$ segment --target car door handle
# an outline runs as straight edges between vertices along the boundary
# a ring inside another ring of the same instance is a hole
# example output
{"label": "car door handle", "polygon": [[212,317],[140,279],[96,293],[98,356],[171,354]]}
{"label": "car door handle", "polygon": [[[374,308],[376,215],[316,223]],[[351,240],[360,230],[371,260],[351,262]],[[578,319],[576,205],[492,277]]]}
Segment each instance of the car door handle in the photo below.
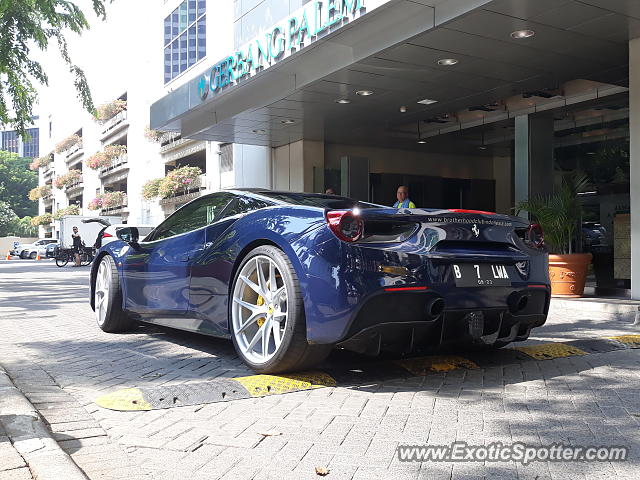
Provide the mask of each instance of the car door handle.
{"label": "car door handle", "polygon": [[213,242],[207,242],[203,245],[203,249],[206,249],[204,250],[211,248],[213,246]]}

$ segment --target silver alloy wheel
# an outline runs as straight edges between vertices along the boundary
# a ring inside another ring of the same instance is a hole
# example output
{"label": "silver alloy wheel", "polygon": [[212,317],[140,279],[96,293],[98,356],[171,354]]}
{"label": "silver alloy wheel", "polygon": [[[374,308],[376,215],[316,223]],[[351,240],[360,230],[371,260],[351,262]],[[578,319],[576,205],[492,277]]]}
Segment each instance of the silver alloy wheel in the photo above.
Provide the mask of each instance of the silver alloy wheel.
{"label": "silver alloy wheel", "polygon": [[111,268],[109,262],[108,257],[105,257],[100,264],[96,278],[94,302],[96,318],[99,325],[102,326],[106,319],[111,283]]}
{"label": "silver alloy wheel", "polygon": [[287,306],[288,292],[279,268],[269,256],[259,255],[250,259],[242,268],[237,278],[234,286],[231,311],[233,335],[241,352],[246,359],[255,364],[263,364],[269,361],[280,349],[285,331],[287,319]]}

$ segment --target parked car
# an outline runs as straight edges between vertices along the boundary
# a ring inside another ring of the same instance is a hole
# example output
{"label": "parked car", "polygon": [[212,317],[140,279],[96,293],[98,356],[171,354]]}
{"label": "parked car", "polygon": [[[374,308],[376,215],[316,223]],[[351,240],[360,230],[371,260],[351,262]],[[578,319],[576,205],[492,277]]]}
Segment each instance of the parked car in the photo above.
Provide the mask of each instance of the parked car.
{"label": "parked car", "polygon": [[119,239],[119,233],[122,229],[134,226],[138,229],[140,239],[142,239],[152,231],[156,227],[153,225],[118,224],[114,225],[110,225],[101,231],[101,247],[111,242]]}
{"label": "parked car", "polygon": [[45,252],[45,257],[48,258],[54,258],[55,256],[56,249],[59,245],[58,242],[54,242],[56,243],[50,243],[46,245]]}
{"label": "parked car", "polygon": [[239,356],[256,372],[271,373],[310,368],[324,359],[334,346],[374,355],[384,350],[403,352],[426,348],[474,345],[498,347],[527,339],[532,329],[546,322],[550,296],[548,257],[540,227],[517,217],[472,210],[395,209],[331,195],[249,190],[236,190],[208,194],[183,206],[141,240],[135,227],[120,230],[120,239],[102,246],[92,267],[90,302],[101,330],[118,333],[129,328],[133,319],[231,339]]}
{"label": "parked car", "polygon": [[13,255],[18,256],[23,259],[27,258],[36,259],[37,255],[45,256],[46,252],[46,245],[57,242],[57,240],[48,238],[42,238],[30,244],[20,244],[10,253]]}
{"label": "parked car", "polygon": [[138,228],[139,235],[142,238],[153,230],[154,226],[152,225],[134,225],[117,223],[119,224],[113,224],[107,219],[98,217],[82,220],[82,223],[89,224],[97,223],[103,226],[98,232],[93,243],[94,248],[98,249],[110,242],[119,239],[119,232],[124,228],[135,226]]}

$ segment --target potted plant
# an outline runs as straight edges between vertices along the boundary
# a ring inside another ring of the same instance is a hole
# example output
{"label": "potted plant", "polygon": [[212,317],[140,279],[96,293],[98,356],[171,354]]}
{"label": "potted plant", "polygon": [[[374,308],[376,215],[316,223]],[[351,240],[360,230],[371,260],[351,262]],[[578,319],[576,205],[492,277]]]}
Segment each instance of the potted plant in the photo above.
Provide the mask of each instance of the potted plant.
{"label": "potted plant", "polygon": [[527,211],[541,226],[544,232],[546,243],[550,250],[549,261],[549,270],[552,292],[552,296],[573,297],[579,297],[584,293],[587,271],[592,258],[592,253],[575,253],[574,246],[580,244],[578,237],[582,215],[582,205],[578,197],[578,193],[584,190],[588,182],[587,176],[581,173],[574,172],[563,175],[560,189],[549,195],[539,195],[518,204],[515,209]]}

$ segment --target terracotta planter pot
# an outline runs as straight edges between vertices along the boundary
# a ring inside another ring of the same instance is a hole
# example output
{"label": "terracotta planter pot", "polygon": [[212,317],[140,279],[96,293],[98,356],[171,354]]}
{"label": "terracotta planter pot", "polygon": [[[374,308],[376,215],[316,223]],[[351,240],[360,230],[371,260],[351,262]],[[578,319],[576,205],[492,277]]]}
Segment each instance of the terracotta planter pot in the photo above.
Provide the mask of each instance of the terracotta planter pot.
{"label": "terracotta planter pot", "polygon": [[592,253],[585,253],[581,254],[565,254],[561,255],[549,254],[549,272],[551,284],[551,290],[552,296],[565,297],[579,297],[583,295],[586,280],[587,270],[592,258]]}

